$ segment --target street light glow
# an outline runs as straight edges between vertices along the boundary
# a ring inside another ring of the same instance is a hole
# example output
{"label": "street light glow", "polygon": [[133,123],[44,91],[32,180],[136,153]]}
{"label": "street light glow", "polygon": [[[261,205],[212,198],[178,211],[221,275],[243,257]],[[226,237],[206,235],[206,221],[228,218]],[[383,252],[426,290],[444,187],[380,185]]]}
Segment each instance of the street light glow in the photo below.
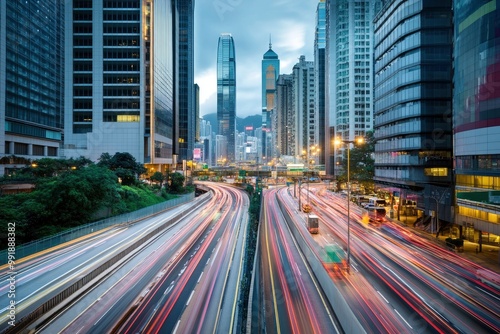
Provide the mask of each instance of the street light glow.
{"label": "street light glow", "polygon": [[360,144],[364,143],[364,137],[358,137],[352,141],[346,140],[342,140],[339,138],[334,139],[334,145],[338,146],[342,143],[347,144],[347,229],[348,227],[347,234],[347,271],[350,272],[350,200],[351,198],[350,193],[351,189],[350,178],[350,150],[351,144]]}

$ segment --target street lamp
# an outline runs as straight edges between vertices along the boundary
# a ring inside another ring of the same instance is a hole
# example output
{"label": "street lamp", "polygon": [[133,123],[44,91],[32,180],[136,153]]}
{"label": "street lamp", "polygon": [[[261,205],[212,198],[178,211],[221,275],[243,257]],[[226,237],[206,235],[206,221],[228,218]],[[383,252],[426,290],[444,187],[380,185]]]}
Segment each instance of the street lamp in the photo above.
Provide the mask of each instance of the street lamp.
{"label": "street lamp", "polygon": [[355,143],[362,144],[365,140],[361,137],[357,137],[354,141],[335,139],[335,145],[339,145],[341,143],[347,144],[347,269],[349,273],[350,267],[350,196],[350,191],[351,187],[350,180],[350,145]]}

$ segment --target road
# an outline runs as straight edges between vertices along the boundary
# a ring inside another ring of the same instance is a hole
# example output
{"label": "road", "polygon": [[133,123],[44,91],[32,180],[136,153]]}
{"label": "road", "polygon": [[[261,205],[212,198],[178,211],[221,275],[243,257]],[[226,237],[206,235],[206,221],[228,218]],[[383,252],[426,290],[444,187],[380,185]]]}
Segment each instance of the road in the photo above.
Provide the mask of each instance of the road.
{"label": "road", "polygon": [[[407,331],[414,332],[483,333],[500,332],[500,289],[482,280],[483,276],[494,276],[497,282],[499,275],[468,261],[424,238],[412,233],[389,220],[379,224],[371,224],[365,217],[365,212],[355,205],[351,205],[351,254],[354,269],[348,277],[349,282],[361,274],[367,281],[367,285],[352,284],[358,288],[364,286],[360,293],[373,299],[382,299],[397,315],[401,324],[407,325]],[[314,212],[321,217],[320,232],[316,239],[332,236],[345,247],[347,243],[346,200],[327,191],[322,187],[312,187],[309,196]],[[379,312],[373,318],[381,317],[380,322],[391,313]],[[368,285],[377,290],[370,293]]]}
{"label": "road", "polygon": [[258,252],[260,255],[255,269],[257,282],[255,286],[254,303],[252,318],[252,330],[270,333],[339,333],[338,324],[329,305],[326,300],[309,267],[307,261],[300,252],[290,232],[276,200],[277,189],[270,189],[263,192],[264,200],[264,207],[262,211],[259,239],[260,248]]}
{"label": "road", "polygon": [[[189,203],[157,216],[132,225],[117,226],[92,237],[69,243],[55,251],[38,254],[18,265],[17,295],[18,299],[17,316],[23,316],[69,284],[146,235],[167,223],[167,227],[141,245],[125,259],[124,263],[89,289],[78,298],[67,305],[51,319],[38,328],[39,332],[49,333],[106,332],[129,326],[132,331],[138,328],[144,328],[150,331],[174,330],[171,324],[181,331],[192,325],[195,332],[197,328],[213,328],[213,332],[228,333],[230,328],[236,328],[243,252],[248,220],[248,197],[243,191],[227,186],[213,184],[209,202],[205,205],[176,222],[168,223],[176,214],[188,212],[195,203]],[[2,331],[7,328],[6,309],[3,309]],[[0,288],[5,291],[9,286],[5,285]]]}

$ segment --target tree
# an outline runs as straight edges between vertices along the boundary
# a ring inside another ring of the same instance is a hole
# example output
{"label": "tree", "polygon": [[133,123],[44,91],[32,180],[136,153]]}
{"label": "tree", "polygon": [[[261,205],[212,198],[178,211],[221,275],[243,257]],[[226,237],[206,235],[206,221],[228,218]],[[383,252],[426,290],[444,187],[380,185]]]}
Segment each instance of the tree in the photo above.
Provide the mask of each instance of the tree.
{"label": "tree", "polygon": [[102,153],[99,159],[98,166],[105,167],[115,172],[116,175],[120,178],[123,185],[131,185],[136,183],[137,177],[143,174],[147,171],[145,167],[140,163],[136,162],[135,158],[129,153],[125,152],[117,152],[113,157],[108,153]]}
{"label": "tree", "polygon": [[184,183],[185,179],[183,175],[181,173],[175,172],[174,173],[170,173],[169,181],[170,179],[169,189],[171,193],[182,193],[184,189]]}
{"label": "tree", "polygon": [[[373,156],[375,147],[375,140],[372,132],[367,132],[364,137],[365,141],[363,144],[355,144],[350,151],[350,181],[356,181],[365,188],[368,192],[373,192],[374,188],[374,160]],[[347,149],[344,152],[344,157],[342,160],[342,164],[343,173],[336,179],[342,182],[347,181]]]}
{"label": "tree", "polygon": [[163,183],[163,182],[165,179],[165,177],[161,172],[157,171],[150,177],[150,180],[153,182],[158,182],[161,190]]}
{"label": "tree", "polygon": [[117,192],[117,182],[116,175],[112,172],[104,168],[93,165],[88,167],[67,172],[55,179],[48,180],[39,184],[33,194],[33,195],[45,209],[39,209],[38,220],[45,223],[47,225],[53,225],[69,227],[89,222],[93,214],[103,207],[107,207],[119,200],[119,196]]}

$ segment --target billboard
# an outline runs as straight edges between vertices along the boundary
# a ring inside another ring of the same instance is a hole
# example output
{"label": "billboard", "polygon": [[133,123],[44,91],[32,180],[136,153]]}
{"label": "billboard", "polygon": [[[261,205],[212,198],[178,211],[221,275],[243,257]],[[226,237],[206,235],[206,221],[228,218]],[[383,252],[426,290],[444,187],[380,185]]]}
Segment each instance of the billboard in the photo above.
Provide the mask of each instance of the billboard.
{"label": "billboard", "polygon": [[201,160],[201,148],[194,148],[193,151],[193,159]]}

